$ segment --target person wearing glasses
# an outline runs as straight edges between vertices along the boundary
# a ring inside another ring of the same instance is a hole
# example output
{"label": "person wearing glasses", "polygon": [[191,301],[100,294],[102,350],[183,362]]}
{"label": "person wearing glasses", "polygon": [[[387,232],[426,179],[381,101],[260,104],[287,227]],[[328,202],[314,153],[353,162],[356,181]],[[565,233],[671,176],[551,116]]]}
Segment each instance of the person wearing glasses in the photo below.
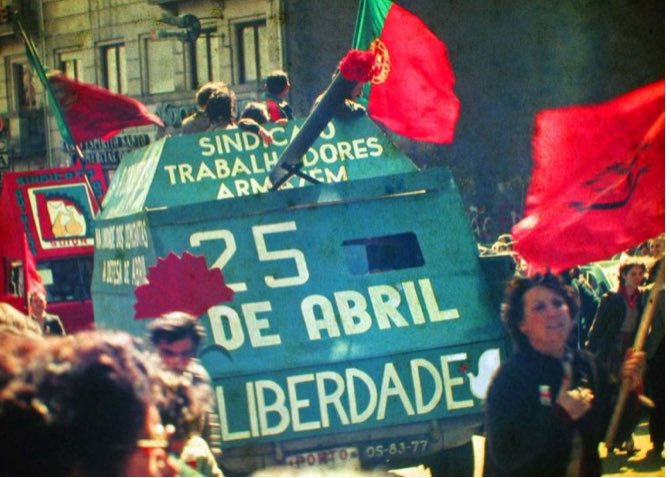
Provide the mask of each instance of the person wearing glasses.
{"label": "person wearing glasses", "polygon": [[3,473],[8,476],[177,476],[178,466],[167,453],[168,440],[157,409],[152,385],[157,378],[154,368],[130,335],[120,332],[91,331],[63,337],[32,337],[0,332],[0,429],[6,438],[0,448],[0,461]]}
{"label": "person wearing glasses", "polygon": [[214,408],[213,392],[210,375],[197,358],[197,352],[205,336],[203,327],[193,315],[178,311],[164,314],[151,322],[148,327],[149,333],[149,339],[153,347],[159,366],[183,378],[193,386],[204,389],[205,393],[199,394],[205,410],[204,426],[201,434],[208,444],[216,459],[220,462],[222,453],[219,444],[221,437],[218,417]]}

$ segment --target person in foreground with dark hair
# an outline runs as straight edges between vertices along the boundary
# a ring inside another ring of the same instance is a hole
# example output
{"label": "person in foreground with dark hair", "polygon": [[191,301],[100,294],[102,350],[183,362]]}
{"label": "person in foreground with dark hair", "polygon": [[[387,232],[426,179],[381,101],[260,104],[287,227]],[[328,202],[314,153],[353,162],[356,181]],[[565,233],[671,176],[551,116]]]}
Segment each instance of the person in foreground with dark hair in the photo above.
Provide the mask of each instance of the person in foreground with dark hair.
{"label": "person in foreground with dark hair", "polygon": [[[515,277],[510,281],[502,309],[502,319],[515,345],[515,352],[498,371],[490,386],[485,403],[485,426],[487,446],[485,456],[485,474],[489,476],[597,476],[601,474],[601,464],[598,449],[599,442],[604,438],[614,404],[611,399],[615,395],[610,391],[617,385],[610,380],[606,369],[589,352],[572,349],[566,345],[573,328],[576,305],[562,281],[555,275],[547,274],[530,277]],[[629,378],[632,391],[640,384],[645,364],[645,354],[641,352],[630,352],[622,367],[621,376]]]}
{"label": "person in foreground with dark hair", "polygon": [[148,327],[150,341],[155,351],[159,368],[166,370],[179,376],[193,387],[199,390],[198,396],[203,410],[203,426],[200,431],[202,436],[208,444],[215,458],[221,461],[222,453],[219,444],[221,437],[218,416],[215,410],[211,378],[209,374],[197,358],[197,351],[205,337],[204,329],[196,317],[184,312],[177,311],[164,314],[160,317],[153,320]]}
{"label": "person in foreground with dark hair", "polygon": [[160,384],[162,388],[157,405],[164,425],[172,430],[169,440],[169,451],[200,476],[222,477],[223,475],[209,446],[201,435],[203,428],[206,409],[204,408],[207,401],[202,399],[201,395],[211,393],[204,385],[194,386],[191,381],[182,376],[169,371],[162,371]]}
{"label": "person in foreground with dark hair", "polygon": [[158,355],[163,366],[167,369],[180,374],[186,372],[196,376],[199,381],[210,383],[209,375],[196,358],[196,352],[204,337],[204,330],[195,317],[183,312],[172,312],[163,315],[150,323],[148,327],[150,341]]}
{"label": "person in foreground with dark hair", "polygon": [[140,352],[131,336],[124,333],[102,332],[84,332],[66,337],[33,338],[0,333],[0,429],[5,437],[0,452],[3,473],[7,476],[174,476],[177,470],[166,452],[167,441],[157,408],[153,405],[152,384],[153,377],[151,365]]}

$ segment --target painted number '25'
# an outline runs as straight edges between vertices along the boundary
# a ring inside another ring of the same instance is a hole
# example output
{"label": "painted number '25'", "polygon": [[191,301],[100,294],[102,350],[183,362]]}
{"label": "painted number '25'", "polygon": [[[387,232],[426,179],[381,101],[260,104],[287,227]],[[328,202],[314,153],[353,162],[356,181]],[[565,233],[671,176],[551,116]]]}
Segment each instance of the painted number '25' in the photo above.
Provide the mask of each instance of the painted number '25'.
{"label": "painted number '25'", "polygon": [[[279,278],[272,275],[263,276],[267,287],[276,288],[302,285],[310,278],[304,254],[300,250],[295,248],[272,250],[268,249],[266,239],[268,235],[298,230],[295,221],[281,223],[252,226],[252,233],[259,261],[293,260],[296,268],[296,275]],[[221,253],[211,266],[215,268],[223,269],[234,255],[237,250],[235,238],[231,231],[222,229],[192,233],[189,240],[191,247],[198,247],[205,241],[223,241],[224,247]],[[248,290],[245,282],[226,284],[236,292],[242,292]]]}

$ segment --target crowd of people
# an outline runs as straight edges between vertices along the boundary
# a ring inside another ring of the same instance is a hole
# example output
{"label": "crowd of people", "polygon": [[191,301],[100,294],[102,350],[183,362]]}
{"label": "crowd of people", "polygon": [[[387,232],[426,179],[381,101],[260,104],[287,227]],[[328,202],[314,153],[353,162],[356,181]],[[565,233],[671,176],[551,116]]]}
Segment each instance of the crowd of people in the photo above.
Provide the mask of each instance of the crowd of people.
{"label": "crowd of people", "polygon": [[[270,123],[285,124],[294,118],[293,110],[288,101],[291,84],[287,73],[280,70],[274,70],[265,79],[265,91],[263,101],[248,101],[238,115],[237,108],[237,99],[235,91],[223,82],[208,82],[201,86],[195,96],[197,111],[183,119],[181,125],[181,134],[190,134],[221,129],[239,128],[244,131],[258,135],[266,145],[272,145],[273,138],[263,125]],[[342,119],[353,118],[366,115],[366,108],[355,101],[362,95],[363,83],[356,83],[332,112],[333,116]],[[315,100],[311,112],[316,109],[324,95],[322,92]]]}
{"label": "crowd of people", "polygon": [[[60,319],[46,312],[47,304],[43,290],[29,293],[29,314],[25,315],[6,304],[0,304],[0,428],[9,438],[0,450],[4,473],[19,476],[223,476],[220,438],[210,376],[196,358],[205,333],[197,318],[178,310],[150,320],[145,341],[119,331],[92,331],[66,335]],[[516,350],[494,375],[485,400],[485,474],[496,476],[595,476],[602,473],[598,446],[603,441],[621,386],[628,398],[611,449],[633,454],[632,432],[641,419],[646,399],[653,458],[661,458],[664,447],[664,317],[663,292],[653,317],[644,350],[631,349],[655,278],[664,260],[662,236],[643,249],[645,256],[635,254],[620,260],[618,289],[604,293],[595,304],[587,304],[578,288],[578,283],[589,285],[578,269],[562,274],[515,275],[509,282],[502,307],[502,319]],[[585,337],[575,331],[586,327]]]}
{"label": "crowd of people", "polygon": [[663,235],[619,259],[618,288],[598,297],[578,268],[560,275],[546,274],[514,277],[508,286],[502,309],[502,319],[516,348],[514,354],[499,370],[492,382],[485,401],[486,432],[485,474],[493,476],[598,476],[602,473],[598,445],[605,439],[620,392],[624,388],[625,400],[608,452],[636,453],[632,434],[642,418],[644,405],[649,407],[648,424],[652,447],[647,456],[661,463],[664,446],[664,304],[663,285],[648,329],[644,331],[647,341],[641,351],[632,347],[640,327],[645,304],[652,303],[653,284],[664,262]]}
{"label": "crowd of people", "polygon": [[223,82],[208,82],[201,86],[196,94],[197,111],[191,115],[183,119],[181,127],[181,134],[189,134],[220,129],[229,129],[237,127],[244,131],[250,132],[258,135],[266,145],[272,144],[272,137],[263,125],[269,122],[285,124],[290,120],[294,119],[293,111],[287,99],[291,86],[287,73],[280,70],[275,70],[266,77],[264,101],[248,101],[238,116],[237,109],[237,101],[235,92]]}
{"label": "crowd of people", "polygon": [[31,293],[31,314],[25,315],[7,304],[0,304],[0,427],[8,438],[0,449],[0,461],[7,476],[224,476],[217,459],[221,454],[219,447],[218,420],[214,411],[210,377],[196,358],[197,351],[205,333],[195,317],[181,312],[168,313],[153,320],[148,327],[148,340],[142,340],[120,331],[90,331],[67,335],[53,332],[33,315],[35,300],[45,302],[44,293]]}
{"label": "crowd of people", "polygon": [[[145,341],[119,331],[88,331],[68,335],[61,318],[48,312],[47,292],[40,288],[28,292],[26,315],[5,302],[0,304],[0,429],[13,438],[0,449],[0,461],[7,476],[222,476],[219,421],[215,408],[210,376],[196,357],[205,332],[195,317],[177,310],[151,320]],[[182,121],[181,134],[237,128],[258,135],[266,145],[272,144],[272,137],[263,125],[270,122],[285,124],[295,117],[287,99],[291,86],[287,73],[279,70],[271,73],[265,80],[266,91],[264,101],[249,101],[238,115],[236,93],[223,82],[207,82],[196,93],[197,111]],[[360,88],[351,94],[360,94]]]}

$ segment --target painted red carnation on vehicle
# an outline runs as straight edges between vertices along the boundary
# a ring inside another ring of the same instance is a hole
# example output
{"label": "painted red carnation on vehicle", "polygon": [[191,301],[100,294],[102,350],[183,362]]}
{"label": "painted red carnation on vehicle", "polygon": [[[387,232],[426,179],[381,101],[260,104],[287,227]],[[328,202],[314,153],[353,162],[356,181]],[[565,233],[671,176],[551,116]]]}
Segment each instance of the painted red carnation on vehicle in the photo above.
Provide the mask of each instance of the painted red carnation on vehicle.
{"label": "painted red carnation on vehicle", "polygon": [[148,268],[147,279],[148,283],[138,286],[135,290],[136,302],[134,306],[135,310],[135,319],[145,319],[158,317],[165,313],[178,311],[185,312],[198,317],[206,312],[211,306],[224,302],[233,301],[234,291],[226,285],[221,269],[209,269],[204,256],[195,256],[185,251],[181,257],[173,252],[169,253],[165,258],[158,258],[156,265]]}

